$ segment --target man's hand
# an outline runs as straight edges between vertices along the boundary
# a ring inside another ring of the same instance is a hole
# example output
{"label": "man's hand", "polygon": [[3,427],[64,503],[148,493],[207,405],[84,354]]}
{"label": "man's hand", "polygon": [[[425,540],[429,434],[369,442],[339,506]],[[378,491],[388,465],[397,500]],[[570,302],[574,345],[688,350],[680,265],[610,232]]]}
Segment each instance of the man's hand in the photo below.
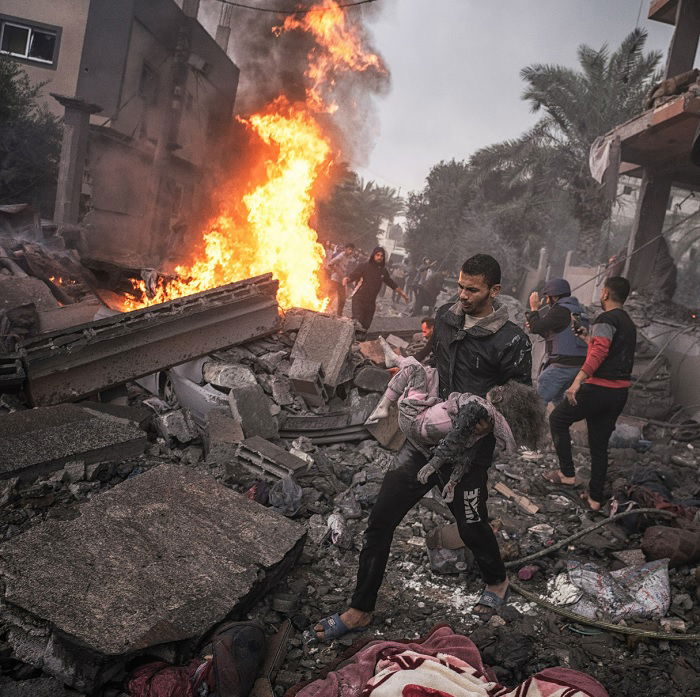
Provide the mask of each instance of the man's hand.
{"label": "man's hand", "polygon": [[577,405],[576,395],[579,390],[581,386],[581,382],[575,379],[571,386],[565,391],[565,396],[568,402],[573,406]]}
{"label": "man's hand", "polygon": [[540,306],[540,302],[539,295],[537,291],[533,291],[529,297],[529,303],[531,311],[535,311],[539,310]]}

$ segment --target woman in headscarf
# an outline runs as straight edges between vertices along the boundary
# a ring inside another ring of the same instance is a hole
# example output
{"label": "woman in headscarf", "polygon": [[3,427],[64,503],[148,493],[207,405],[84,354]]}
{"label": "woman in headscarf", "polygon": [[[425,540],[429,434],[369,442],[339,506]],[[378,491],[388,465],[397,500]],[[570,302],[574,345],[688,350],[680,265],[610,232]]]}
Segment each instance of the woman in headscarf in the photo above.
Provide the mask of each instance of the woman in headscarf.
{"label": "woman in headscarf", "polygon": [[383,282],[408,302],[408,297],[405,293],[390,276],[386,266],[386,254],[383,247],[377,246],[372,252],[367,262],[360,264],[346,279],[357,284],[352,299],[352,318],[358,321],[365,330],[369,330],[376,308],[376,299]]}

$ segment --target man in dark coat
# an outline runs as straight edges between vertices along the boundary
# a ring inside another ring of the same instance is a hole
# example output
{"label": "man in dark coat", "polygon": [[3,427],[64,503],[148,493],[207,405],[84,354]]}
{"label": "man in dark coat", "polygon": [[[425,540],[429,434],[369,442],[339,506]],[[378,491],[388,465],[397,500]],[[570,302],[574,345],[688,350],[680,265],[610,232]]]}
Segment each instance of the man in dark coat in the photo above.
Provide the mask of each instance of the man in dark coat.
{"label": "man in dark coat", "polygon": [[378,246],[374,249],[367,262],[360,265],[348,276],[347,281],[358,283],[352,297],[352,318],[358,321],[365,330],[369,330],[376,308],[376,298],[383,283],[396,292],[408,303],[408,296],[395,282],[390,276],[386,266],[386,254],[383,247]]}
{"label": "man in dark coat", "polygon": [[[531,345],[527,335],[508,318],[507,308],[496,300],[500,287],[501,275],[499,263],[490,255],[478,254],[467,260],[462,267],[459,278],[459,300],[456,304],[442,306],[437,312],[434,335],[434,355],[439,377],[439,394],[444,400],[451,392],[472,393],[483,397],[492,388],[513,379],[526,384],[531,384]],[[324,619],[315,629],[319,638],[326,641],[353,629],[369,624],[384,574],[395,529],[411,508],[437,484],[444,483],[444,472],[434,473],[423,485],[416,476],[430,458],[408,440],[397,455],[397,466],[385,474],[377,500],[371,511],[360,557],[356,587],[348,610]],[[462,540],[473,553],[486,587],[473,611],[483,619],[495,613],[508,600],[508,581],[496,538],[489,524],[486,503],[488,494],[487,473],[492,461],[496,441],[493,433],[486,433],[489,424],[481,423],[482,436],[470,469],[457,484],[449,507],[455,517]]]}

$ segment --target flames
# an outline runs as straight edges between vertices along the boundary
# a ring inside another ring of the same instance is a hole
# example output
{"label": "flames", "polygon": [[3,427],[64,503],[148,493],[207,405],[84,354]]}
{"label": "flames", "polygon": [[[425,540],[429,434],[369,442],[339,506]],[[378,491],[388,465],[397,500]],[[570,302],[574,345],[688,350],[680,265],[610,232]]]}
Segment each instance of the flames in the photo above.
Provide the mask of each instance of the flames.
{"label": "flames", "polygon": [[347,21],[346,15],[334,0],[324,0],[317,6],[322,11],[306,13],[300,20],[295,14],[287,17],[282,26],[272,30],[278,35],[285,31],[298,29],[307,32],[313,36],[317,44],[309,56],[309,65],[305,74],[310,84],[306,89],[307,101],[316,111],[334,113],[339,108],[336,103],[327,99],[335,86],[335,73],[349,71],[364,72],[372,67],[381,73],[385,70],[378,55],[364,51],[359,38]]}
{"label": "flames", "polygon": [[176,278],[160,279],[154,289],[141,280],[132,280],[135,293],[127,294],[123,310],[128,311],[148,306],[268,272],[280,281],[278,300],[282,308],[302,307],[321,311],[329,303],[321,289],[320,276],[325,254],[311,225],[316,206],[315,193],[339,155],[316,115],[335,112],[339,106],[331,101],[336,76],[341,72],[374,69],[384,71],[378,56],[364,51],[359,38],[335,0],[321,0],[312,11],[301,16],[291,15],[272,32],[278,37],[285,31],[301,30],[312,34],[316,44],[308,56],[306,103],[291,103],[282,95],[260,112],[240,120],[259,140],[262,178],[223,203],[221,209],[204,230],[199,253],[192,262],[175,267]]}

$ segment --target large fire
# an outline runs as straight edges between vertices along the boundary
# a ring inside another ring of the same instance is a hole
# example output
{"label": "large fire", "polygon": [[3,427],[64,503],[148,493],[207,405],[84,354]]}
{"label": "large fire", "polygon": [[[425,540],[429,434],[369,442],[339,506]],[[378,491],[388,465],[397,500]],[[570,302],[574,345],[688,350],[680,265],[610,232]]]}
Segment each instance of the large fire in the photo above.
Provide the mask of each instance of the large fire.
{"label": "large fire", "polygon": [[[319,274],[324,262],[324,250],[311,223],[316,207],[315,196],[317,184],[339,156],[315,115],[320,112],[330,113],[339,108],[326,100],[331,95],[335,74],[350,70],[383,69],[379,57],[365,51],[336,0],[322,0],[300,20],[291,14],[274,32],[278,37],[283,31],[302,30],[313,34],[316,46],[309,55],[307,99],[305,104],[291,104],[284,96],[280,96],[260,112],[241,120],[261,141],[260,156],[264,158],[263,178],[225,204],[203,233],[201,251],[195,261],[175,267],[176,279],[159,280],[154,294],[141,279],[132,281],[136,293],[127,296],[122,310],[130,311],[268,272],[280,281],[278,300],[282,308],[301,307],[323,311],[329,302],[321,290]],[[242,201],[246,219],[232,212],[240,209]]]}

